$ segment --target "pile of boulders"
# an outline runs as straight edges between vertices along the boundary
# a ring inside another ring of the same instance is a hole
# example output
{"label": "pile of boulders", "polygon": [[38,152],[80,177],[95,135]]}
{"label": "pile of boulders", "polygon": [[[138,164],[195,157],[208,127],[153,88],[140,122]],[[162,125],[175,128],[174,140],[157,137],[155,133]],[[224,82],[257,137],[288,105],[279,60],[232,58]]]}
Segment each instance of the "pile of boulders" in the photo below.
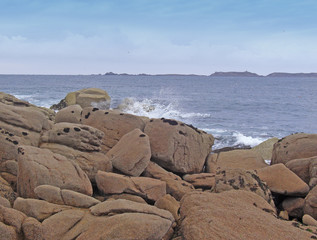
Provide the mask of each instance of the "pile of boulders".
{"label": "pile of boulders", "polygon": [[[171,119],[151,119],[132,115],[109,109],[109,105],[95,105],[102,99],[103,90],[93,89],[85,89],[69,94],[67,100],[62,101],[61,110],[55,114],[50,110],[37,107],[4,93],[0,93],[0,239],[141,239],[254,239],[260,237],[264,239],[317,239],[317,196],[315,163],[317,159],[317,134],[295,134],[278,141],[272,140],[254,149],[212,152],[213,136],[190,125]],[[272,155],[271,167],[264,160]]]}

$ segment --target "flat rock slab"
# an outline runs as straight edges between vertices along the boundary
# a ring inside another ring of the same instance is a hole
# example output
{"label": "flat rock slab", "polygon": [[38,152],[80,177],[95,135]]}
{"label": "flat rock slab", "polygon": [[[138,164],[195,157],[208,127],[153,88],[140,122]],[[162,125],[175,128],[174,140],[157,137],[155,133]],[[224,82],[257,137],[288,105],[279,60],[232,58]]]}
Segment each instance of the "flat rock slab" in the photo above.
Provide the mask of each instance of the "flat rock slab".
{"label": "flat rock slab", "polygon": [[166,194],[166,183],[162,181],[155,179],[144,177],[130,177],[114,173],[98,171],[96,176],[96,180],[97,186],[100,191],[105,194],[113,194],[128,193],[137,195],[149,200],[155,201]]}
{"label": "flat rock slab", "polygon": [[289,222],[277,219],[272,213],[274,210],[264,199],[254,193],[238,190],[236,191],[229,191],[221,193],[190,193],[184,196],[181,202],[181,210],[180,208],[182,222],[180,231],[181,239],[188,240],[198,240],[203,239],[216,240],[239,239],[243,240],[266,239],[287,239],[291,240],[306,239],[313,239],[316,235],[295,227]]}
{"label": "flat rock slab", "polygon": [[271,166],[257,170],[257,173],[261,180],[265,182],[268,186],[272,192],[288,196],[306,196],[309,191],[309,186],[293,172],[287,168],[284,164],[276,164]]}
{"label": "flat rock slab", "polygon": [[124,135],[114,147],[105,155],[109,158],[112,163],[113,167],[117,169],[123,173],[127,175],[136,177],[140,176],[150,162],[151,154],[151,150],[150,146],[149,137],[145,134],[139,129],[135,129],[130,132]]}
{"label": "flat rock slab", "polygon": [[19,196],[27,198],[36,198],[34,191],[35,188],[40,185],[50,185],[59,187],[63,189],[68,189],[88,195],[92,195],[92,186],[88,177],[74,161],[67,159],[63,156],[58,154],[55,154],[49,150],[37,148],[29,146],[23,146],[19,148],[18,165],[18,181],[17,188]]}
{"label": "flat rock slab", "polygon": [[193,185],[194,187],[199,188],[210,189],[214,187],[215,185],[215,174],[211,173],[202,173],[198,174],[187,174],[183,176],[183,179]]}

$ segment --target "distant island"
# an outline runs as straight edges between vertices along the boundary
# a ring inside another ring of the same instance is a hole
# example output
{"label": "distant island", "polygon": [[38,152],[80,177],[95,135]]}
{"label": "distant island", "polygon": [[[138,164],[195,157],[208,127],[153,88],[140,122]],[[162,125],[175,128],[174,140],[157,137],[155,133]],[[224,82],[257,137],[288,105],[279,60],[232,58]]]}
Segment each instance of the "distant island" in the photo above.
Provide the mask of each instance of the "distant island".
{"label": "distant island", "polygon": [[247,71],[241,72],[234,71],[231,71],[227,72],[216,72],[210,75],[187,74],[147,74],[143,73],[139,74],[118,73],[108,72],[103,75],[115,76],[113,75],[126,76],[200,76],[219,77],[280,77],[285,77],[289,78],[294,77],[317,77],[317,73],[295,73],[277,72],[271,73],[267,75],[261,75]]}

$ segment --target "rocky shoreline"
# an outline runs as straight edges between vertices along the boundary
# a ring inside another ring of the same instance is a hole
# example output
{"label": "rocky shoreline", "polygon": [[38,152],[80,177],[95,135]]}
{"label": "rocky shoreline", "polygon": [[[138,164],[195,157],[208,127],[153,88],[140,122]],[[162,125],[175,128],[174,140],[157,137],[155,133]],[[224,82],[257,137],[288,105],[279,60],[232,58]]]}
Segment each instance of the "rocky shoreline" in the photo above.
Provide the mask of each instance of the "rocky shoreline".
{"label": "rocky shoreline", "polygon": [[[190,125],[171,119],[151,119],[132,115],[109,109],[111,99],[107,93],[100,89],[84,89],[68,94],[60,103],[53,106],[59,112],[35,106],[5,93],[0,93],[0,240],[23,239],[29,240],[52,239],[148,239],[152,240],[209,239],[317,239],[317,134],[298,133],[281,139],[271,139],[252,149],[239,149],[211,152],[215,137]],[[271,159],[270,166],[263,159]]]}

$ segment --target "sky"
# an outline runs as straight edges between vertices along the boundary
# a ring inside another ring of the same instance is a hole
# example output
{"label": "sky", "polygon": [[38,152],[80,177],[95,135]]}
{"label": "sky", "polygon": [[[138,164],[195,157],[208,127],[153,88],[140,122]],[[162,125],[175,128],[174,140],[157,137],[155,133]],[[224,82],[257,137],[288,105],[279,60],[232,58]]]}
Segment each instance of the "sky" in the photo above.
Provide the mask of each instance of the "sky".
{"label": "sky", "polygon": [[317,72],[317,0],[167,0],[0,0],[0,74],[102,74],[109,72],[136,74],[140,73],[157,74],[201,74],[208,75],[216,71],[249,71],[264,75],[274,72]]}

